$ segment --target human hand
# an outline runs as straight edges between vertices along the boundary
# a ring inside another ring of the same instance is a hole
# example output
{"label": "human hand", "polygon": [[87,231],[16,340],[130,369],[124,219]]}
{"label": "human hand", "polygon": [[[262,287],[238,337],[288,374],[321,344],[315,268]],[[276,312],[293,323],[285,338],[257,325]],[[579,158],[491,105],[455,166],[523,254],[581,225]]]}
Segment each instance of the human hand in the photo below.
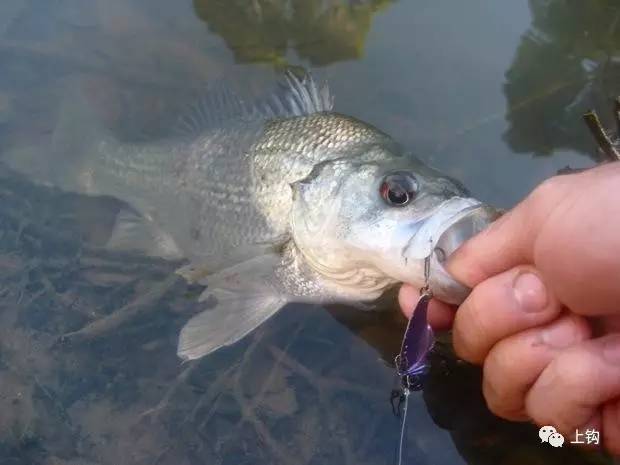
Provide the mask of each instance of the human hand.
{"label": "human hand", "polygon": [[[472,292],[456,313],[447,305],[433,300],[429,309],[429,321],[436,330],[452,326],[455,352],[466,361],[483,365],[483,392],[490,409],[499,416],[514,420],[531,420],[540,425],[551,425],[573,438],[576,430],[598,429],[607,451],[620,455],[620,163],[616,162],[577,174],[555,177],[543,183],[522,202],[481,233],[464,244],[449,259],[447,268],[456,279],[471,287]],[[418,297],[418,291],[406,285],[401,288],[399,299],[404,313],[410,317]]]}

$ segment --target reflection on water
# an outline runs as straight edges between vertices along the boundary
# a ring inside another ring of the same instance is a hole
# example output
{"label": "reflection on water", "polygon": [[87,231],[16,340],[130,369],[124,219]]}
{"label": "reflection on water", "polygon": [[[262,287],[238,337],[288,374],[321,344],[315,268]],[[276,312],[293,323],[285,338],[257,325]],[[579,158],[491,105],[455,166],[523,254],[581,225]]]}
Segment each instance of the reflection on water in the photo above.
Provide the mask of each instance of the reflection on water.
{"label": "reflection on water", "polygon": [[[66,0],[48,1],[4,0],[0,5],[0,159],[9,152],[33,159],[46,156],[64,86],[79,76],[104,122],[125,139],[162,137],[190,99],[211,80],[238,79],[258,88],[272,77],[264,69],[288,62],[319,65],[332,83],[338,109],[367,119],[414,148],[420,156],[462,180],[488,201],[509,205],[540,179],[593,151],[588,134],[581,130],[580,112],[593,105],[603,114],[614,91],[616,26],[612,2],[531,2],[532,25],[524,1],[496,6],[483,2],[292,1],[196,1],[182,5],[162,0]],[[390,361],[398,347],[404,321],[397,315],[360,314],[354,310],[292,305],[244,341],[197,362],[181,366],[175,352],[178,329],[196,309],[197,289],[180,282],[171,273],[178,264],[102,250],[121,205],[116,199],[80,196],[38,186],[0,166],[0,463],[13,465],[164,464],[394,464],[399,425],[388,400],[395,381]],[[438,346],[426,391],[412,397],[407,430],[407,463],[428,464],[610,463],[603,457],[565,447],[561,450],[541,447],[534,427],[501,421],[487,412],[480,394],[480,371],[455,360],[446,345]],[[545,158],[514,156],[521,151],[555,154]],[[508,97],[508,122],[501,118]]]}
{"label": "reflection on water", "polygon": [[296,0],[254,0],[249,2],[245,0],[194,0],[194,5],[197,15],[208,24],[209,29],[222,37],[238,62],[264,62],[282,65],[286,64],[289,51],[294,50],[298,57],[308,60],[312,65],[319,66],[345,60],[361,58],[373,15],[390,4],[393,0],[340,0],[318,1]]}
{"label": "reflection on water", "polygon": [[510,122],[510,127],[505,136],[507,141],[515,151],[543,155],[548,155],[559,149],[571,149],[595,155],[591,141],[584,137],[585,127],[580,117],[585,108],[598,108],[603,116],[609,117],[610,101],[620,94],[620,5],[612,0],[592,2],[585,2],[558,0],[529,0],[533,19],[531,28],[524,35],[512,65],[506,74],[507,81],[504,89],[508,102],[507,118]]}

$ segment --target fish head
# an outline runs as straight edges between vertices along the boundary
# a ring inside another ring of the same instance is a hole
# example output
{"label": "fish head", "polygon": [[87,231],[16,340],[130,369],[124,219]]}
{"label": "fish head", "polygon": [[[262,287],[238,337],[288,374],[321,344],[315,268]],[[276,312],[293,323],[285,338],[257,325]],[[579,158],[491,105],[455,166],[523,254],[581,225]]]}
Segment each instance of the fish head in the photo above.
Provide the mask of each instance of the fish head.
{"label": "fish head", "polygon": [[[317,165],[309,176],[294,185],[291,227],[295,243],[312,267],[328,279],[346,281],[353,286],[378,286],[380,282],[407,282],[420,287],[425,285],[425,258],[430,257],[429,287],[435,296],[448,303],[459,304],[467,295],[470,290],[454,279],[444,268],[445,261],[463,242],[483,229],[499,216],[497,210],[471,197],[461,184],[425,166],[413,158],[388,156],[382,149],[373,149],[380,152],[371,157],[367,152],[362,159],[338,159]],[[356,270],[362,270],[363,277],[356,276]]]}

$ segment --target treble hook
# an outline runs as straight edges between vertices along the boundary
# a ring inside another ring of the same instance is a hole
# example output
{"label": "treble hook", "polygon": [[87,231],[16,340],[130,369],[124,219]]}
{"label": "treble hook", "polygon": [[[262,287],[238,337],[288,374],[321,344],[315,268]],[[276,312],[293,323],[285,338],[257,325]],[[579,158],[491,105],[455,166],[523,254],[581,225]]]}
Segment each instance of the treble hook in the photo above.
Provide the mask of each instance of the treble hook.
{"label": "treble hook", "polygon": [[427,296],[432,297],[432,292],[430,286],[430,271],[431,259],[433,251],[432,242],[432,237],[429,241],[430,245],[430,250],[429,255],[426,256],[424,260],[424,284],[420,291],[420,296]]}

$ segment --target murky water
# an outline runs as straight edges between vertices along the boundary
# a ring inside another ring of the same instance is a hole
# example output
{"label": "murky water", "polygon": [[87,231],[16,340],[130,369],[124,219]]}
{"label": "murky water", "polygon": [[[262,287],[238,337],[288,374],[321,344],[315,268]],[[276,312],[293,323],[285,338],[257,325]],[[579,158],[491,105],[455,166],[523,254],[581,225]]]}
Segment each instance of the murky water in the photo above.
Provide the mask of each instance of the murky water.
{"label": "murky water", "polygon": [[[288,65],[305,65],[330,82],[338,110],[373,123],[413,149],[420,158],[464,182],[482,200],[509,207],[542,180],[568,165],[575,168],[594,164],[594,147],[580,114],[591,107],[608,116],[613,96],[620,93],[620,8],[613,1],[585,2],[554,0],[499,2],[352,0],[198,0],[182,2],[155,0],[3,0],[0,4],[0,155],[20,152],[34,160],[46,154],[65,82],[80,78],[109,126],[125,140],[164,136],[187,102],[210,81],[235,80],[257,88],[270,83],[274,71]],[[393,414],[389,398],[396,381],[389,363],[398,345],[403,323],[397,315],[371,316],[344,309],[327,310],[312,306],[290,306],[244,341],[196,363],[181,365],[175,354],[177,330],[196,309],[196,290],[169,276],[178,264],[102,250],[120,204],[112,198],[89,198],[35,185],[0,166],[0,464],[394,464],[400,420]],[[605,457],[566,447],[557,450],[540,443],[535,427],[501,421],[488,412],[480,395],[480,372],[454,360],[443,346],[434,355],[428,388],[411,399],[407,433],[407,463],[434,464],[609,463]]]}

